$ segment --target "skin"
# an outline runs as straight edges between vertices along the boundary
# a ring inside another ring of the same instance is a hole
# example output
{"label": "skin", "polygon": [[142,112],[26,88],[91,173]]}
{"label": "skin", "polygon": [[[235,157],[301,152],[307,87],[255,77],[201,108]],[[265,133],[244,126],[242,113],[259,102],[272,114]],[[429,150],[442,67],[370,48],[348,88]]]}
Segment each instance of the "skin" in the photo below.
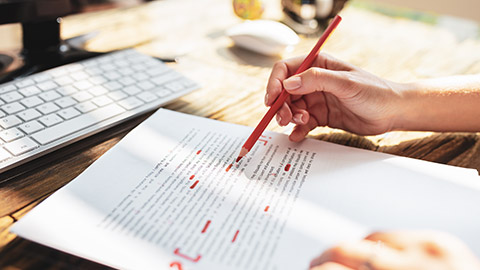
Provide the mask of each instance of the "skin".
{"label": "skin", "polygon": [[380,78],[361,69],[325,54],[320,54],[314,62],[313,67],[298,75],[289,77],[295,71],[302,61],[302,57],[277,62],[274,66],[267,85],[265,104],[271,106],[284,87],[291,95],[278,112],[276,118],[279,125],[284,126],[290,122],[297,124],[289,138],[293,141],[301,141],[313,129],[318,126],[327,126],[341,129],[361,135],[374,135],[397,130],[434,131],[460,131],[469,132],[480,131],[480,96],[480,75],[459,76],[418,81],[411,83],[397,83]]}
{"label": "skin", "polygon": [[[462,242],[450,235],[435,231],[394,231],[396,232],[375,233],[368,236],[364,239],[356,242],[344,243],[329,249],[311,262],[310,270],[348,270],[359,269],[392,270],[452,270],[456,269],[469,270],[476,270],[480,269],[480,262]],[[370,268],[364,267],[367,261]]]}
{"label": "skin", "polygon": [[[375,135],[397,130],[426,131],[436,131],[440,132],[453,131],[473,132],[480,131],[480,75],[458,76],[425,80],[409,83],[397,83],[380,78],[361,69],[325,54],[319,54],[311,68],[300,74],[291,76],[305,57],[294,58],[275,63],[267,85],[265,104],[271,106],[284,87],[291,95],[277,113],[276,118],[279,125],[284,126],[291,122],[296,124],[289,138],[293,141],[302,141],[309,132],[318,126],[327,126],[341,129],[361,135]],[[422,231],[424,232],[397,232],[375,233],[358,242],[341,244],[326,251],[311,263],[311,270],[349,270],[353,269],[378,270],[449,270],[458,269],[467,270],[480,269],[479,261],[466,246],[457,239],[440,232]],[[370,268],[364,267],[368,261]],[[375,248],[380,251],[372,253]],[[378,247],[379,240],[382,245]]]}

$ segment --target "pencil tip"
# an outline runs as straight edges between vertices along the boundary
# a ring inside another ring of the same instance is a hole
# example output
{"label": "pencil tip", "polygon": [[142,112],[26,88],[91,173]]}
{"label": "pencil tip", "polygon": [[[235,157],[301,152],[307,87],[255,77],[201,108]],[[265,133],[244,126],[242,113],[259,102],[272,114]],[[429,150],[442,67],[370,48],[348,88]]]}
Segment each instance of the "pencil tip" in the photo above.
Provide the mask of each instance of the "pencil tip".
{"label": "pencil tip", "polygon": [[237,164],[249,151],[249,150],[243,147],[242,148],[239,155],[236,160]]}

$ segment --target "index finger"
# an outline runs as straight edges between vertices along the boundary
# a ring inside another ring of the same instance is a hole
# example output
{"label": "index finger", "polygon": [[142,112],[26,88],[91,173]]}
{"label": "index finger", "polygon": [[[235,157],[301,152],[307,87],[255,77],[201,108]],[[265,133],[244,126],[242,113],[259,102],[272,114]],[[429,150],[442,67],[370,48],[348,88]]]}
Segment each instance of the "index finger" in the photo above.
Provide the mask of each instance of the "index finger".
{"label": "index finger", "polygon": [[293,58],[276,62],[273,67],[267,85],[266,89],[265,104],[267,106],[271,106],[276,99],[280,94],[283,88],[283,81],[287,78],[292,75],[301,63],[303,61],[301,57]]}

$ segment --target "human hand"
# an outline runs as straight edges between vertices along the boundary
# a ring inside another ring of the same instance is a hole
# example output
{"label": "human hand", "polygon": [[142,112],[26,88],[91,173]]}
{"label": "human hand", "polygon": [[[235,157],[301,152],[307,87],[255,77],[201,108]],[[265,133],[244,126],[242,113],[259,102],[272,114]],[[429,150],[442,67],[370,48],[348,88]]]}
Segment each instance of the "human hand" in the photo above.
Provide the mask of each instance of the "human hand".
{"label": "human hand", "polygon": [[368,236],[363,240],[357,242],[341,244],[326,251],[311,262],[310,270],[350,270],[354,269],[363,270],[458,270],[476,270],[480,269],[480,262],[467,247],[459,240],[448,234],[434,231],[397,231],[399,232],[375,233]]}
{"label": "human hand", "polygon": [[297,124],[289,137],[291,141],[300,141],[313,129],[318,126],[327,126],[341,129],[362,135],[371,135],[380,134],[392,130],[395,119],[399,113],[402,85],[382,79],[358,68],[325,54],[319,54],[311,68],[300,74],[290,77],[301,63],[303,58],[295,58],[277,62],[274,66],[267,85],[265,100],[266,106],[271,106],[279,95],[283,86],[291,95],[277,113],[277,121],[282,127],[290,122]]}

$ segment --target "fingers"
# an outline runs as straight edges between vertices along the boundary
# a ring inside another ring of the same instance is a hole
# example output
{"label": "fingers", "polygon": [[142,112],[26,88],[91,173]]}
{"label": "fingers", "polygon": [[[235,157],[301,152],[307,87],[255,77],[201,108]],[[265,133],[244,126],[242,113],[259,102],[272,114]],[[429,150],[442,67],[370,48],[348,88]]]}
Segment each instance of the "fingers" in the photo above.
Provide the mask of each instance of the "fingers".
{"label": "fingers", "polygon": [[[278,96],[282,90],[282,82],[290,76],[293,75],[303,61],[305,57],[302,56],[280,61],[274,64],[267,85],[267,89],[265,97],[265,106],[271,106]],[[356,68],[355,67],[345,62],[338,60],[331,56],[326,54],[320,53],[316,59],[312,66],[321,68],[329,70],[342,71],[350,71]]]}
{"label": "fingers", "polygon": [[344,266],[344,265],[332,262],[328,262],[326,263],[312,267],[310,270],[352,270],[354,269]]}
{"label": "fingers", "polygon": [[293,76],[283,81],[283,86],[287,92],[293,95],[305,95],[320,91],[329,92],[341,98],[346,97],[352,94],[351,89],[352,83],[347,73],[340,71],[335,71],[319,68],[310,68],[302,73]]}
{"label": "fingers", "polygon": [[329,262],[333,262],[341,264],[354,269],[358,269],[364,267],[368,264],[374,269],[392,269],[388,267],[394,265],[399,266],[399,269],[408,269],[405,261],[400,258],[399,251],[385,245],[380,246],[375,242],[367,240],[356,242],[346,243],[330,249],[326,251],[319,257],[314,260],[311,265],[320,265]]}
{"label": "fingers", "polygon": [[298,142],[303,140],[309,132],[319,125],[318,124],[315,119],[314,117],[310,117],[307,123],[305,124],[297,124],[294,128],[289,137],[290,140],[294,142]]}

